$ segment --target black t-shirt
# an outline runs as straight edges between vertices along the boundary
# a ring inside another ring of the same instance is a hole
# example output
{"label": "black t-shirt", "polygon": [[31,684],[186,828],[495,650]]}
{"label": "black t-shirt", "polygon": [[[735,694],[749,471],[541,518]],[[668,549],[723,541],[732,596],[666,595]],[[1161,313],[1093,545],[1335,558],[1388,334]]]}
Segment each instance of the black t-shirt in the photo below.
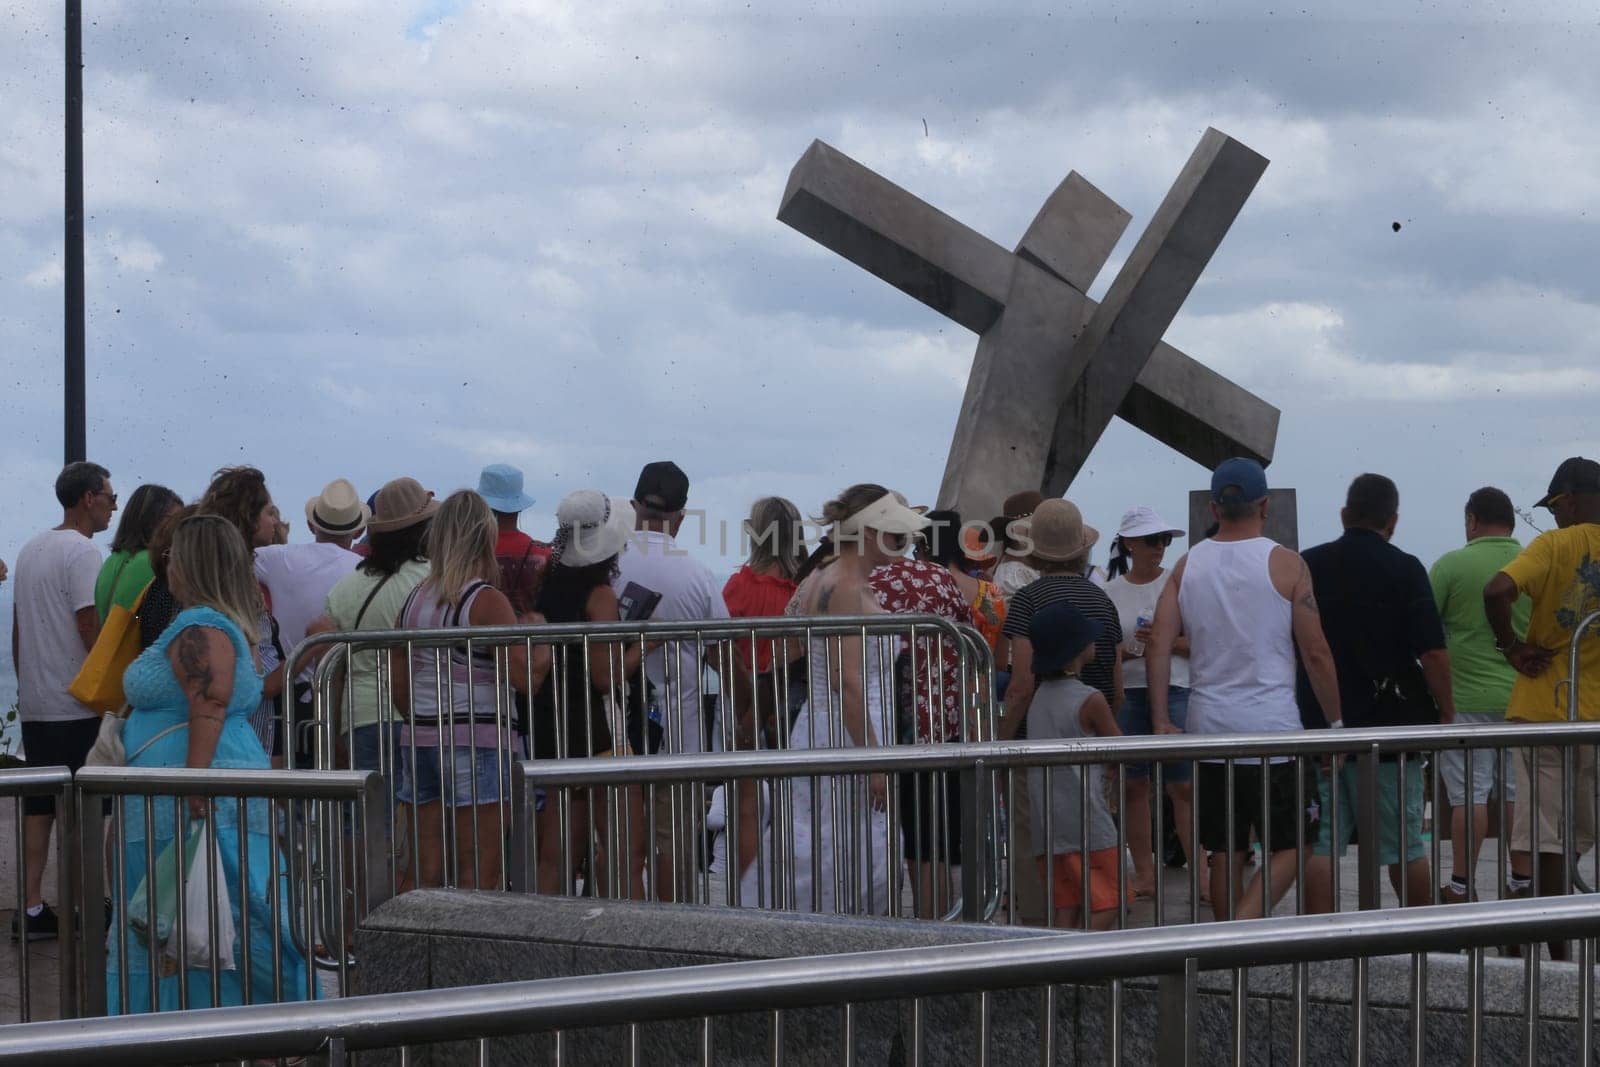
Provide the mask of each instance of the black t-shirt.
{"label": "black t-shirt", "polygon": [[[1427,652],[1445,647],[1445,637],[1426,570],[1419,560],[1394,546],[1374,531],[1354,527],[1335,541],[1308,549],[1302,554],[1311,573],[1323,630],[1332,651],[1338,675],[1343,721],[1350,727],[1409,725],[1438,721],[1438,710],[1427,690],[1417,658]],[[1376,686],[1389,681],[1410,697],[1404,718],[1383,712],[1376,701]],[[1298,679],[1298,696],[1305,720],[1320,723],[1319,706],[1302,666]]]}
{"label": "black t-shirt", "polygon": [[1083,614],[1101,625],[1101,633],[1096,642],[1096,656],[1093,662],[1085,665],[1080,673],[1081,680],[1101,692],[1109,703],[1115,708],[1114,674],[1118,646],[1123,638],[1118,612],[1107,593],[1079,574],[1044,575],[1017,592],[1007,603],[1007,616],[1002,632],[1009,637],[1028,637],[1034,615],[1043,608],[1061,602],[1069,603]]}

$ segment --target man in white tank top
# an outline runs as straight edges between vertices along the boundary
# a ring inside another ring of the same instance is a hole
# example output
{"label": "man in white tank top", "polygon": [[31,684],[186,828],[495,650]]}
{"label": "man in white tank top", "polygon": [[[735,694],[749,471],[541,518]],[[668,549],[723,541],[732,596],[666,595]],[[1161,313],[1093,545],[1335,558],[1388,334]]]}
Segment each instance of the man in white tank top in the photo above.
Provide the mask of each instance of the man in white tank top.
{"label": "man in white tank top", "polygon": [[[1189,636],[1191,683],[1187,730],[1195,735],[1302,731],[1296,696],[1296,650],[1332,728],[1342,726],[1336,668],[1321,626],[1309,570],[1300,555],[1263,537],[1269,493],[1263,468],[1250,459],[1226,460],[1213,474],[1211,509],[1219,525],[1214,538],[1196,544],[1176,566],[1158,605],[1146,656],[1152,720],[1157,733],[1177,733],[1168,716],[1167,695],[1173,642],[1180,632]],[[1268,913],[1294,882],[1299,859],[1316,840],[1317,780],[1312,762],[1284,760],[1269,767],[1265,811],[1259,760],[1236,763],[1230,784],[1226,761],[1203,761],[1195,788],[1202,848],[1211,852],[1210,889],[1217,919],[1259,917]],[[1271,856],[1246,886],[1244,874],[1252,832]],[[1297,784],[1303,787],[1307,808],[1300,809]]]}

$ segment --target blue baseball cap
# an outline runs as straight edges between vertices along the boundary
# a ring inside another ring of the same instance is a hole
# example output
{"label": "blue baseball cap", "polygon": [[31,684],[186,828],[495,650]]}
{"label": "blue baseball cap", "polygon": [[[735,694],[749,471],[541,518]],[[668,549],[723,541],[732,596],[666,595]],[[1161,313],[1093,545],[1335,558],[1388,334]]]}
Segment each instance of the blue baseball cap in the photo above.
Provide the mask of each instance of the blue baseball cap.
{"label": "blue baseball cap", "polygon": [[1030,621],[1029,636],[1033,651],[1033,671],[1040,675],[1053,675],[1061,673],[1090,645],[1098,639],[1102,629],[1099,623],[1089,618],[1068,602],[1059,602],[1040,609]]}
{"label": "blue baseball cap", "polygon": [[1211,481],[1211,500],[1217,504],[1232,499],[1248,503],[1266,498],[1268,494],[1268,485],[1264,469],[1257,461],[1247,458],[1237,457],[1226,460],[1216,468]]}
{"label": "blue baseball cap", "polygon": [[524,492],[524,476],[521,470],[506,464],[492,464],[483,469],[480,476],[477,492],[488,504],[493,511],[508,514],[520,513],[533,505],[536,501]]}

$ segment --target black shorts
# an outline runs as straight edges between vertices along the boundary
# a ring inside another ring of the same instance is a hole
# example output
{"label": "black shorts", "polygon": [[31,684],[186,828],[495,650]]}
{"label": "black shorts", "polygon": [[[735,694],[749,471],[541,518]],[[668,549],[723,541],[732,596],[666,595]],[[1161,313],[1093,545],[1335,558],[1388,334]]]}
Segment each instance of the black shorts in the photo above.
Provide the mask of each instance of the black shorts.
{"label": "black shorts", "polygon": [[531,716],[532,734],[531,739],[532,759],[579,758],[611,752],[614,746],[607,718],[608,713],[603,698],[597,693],[592,695],[590,707],[586,708],[582,696],[567,701],[562,713],[565,720],[562,732],[564,745],[558,749],[555,712],[547,700],[535,700]]}
{"label": "black shorts", "polygon": [[[23,749],[29,766],[37,768],[63,766],[74,772],[80,769],[98,736],[102,720],[98,717],[71,720],[35,722],[23,720],[20,725]],[[57,800],[51,795],[31,795],[24,798],[24,815],[54,815]]]}
{"label": "black shorts", "polygon": [[898,806],[906,859],[913,861],[961,863],[962,804],[959,771],[940,772],[908,772],[898,775]]}
{"label": "black shorts", "polygon": [[[1235,762],[1232,797],[1227,790],[1227,764],[1200,762],[1194,798],[1198,813],[1200,846],[1209,851],[1226,851],[1229,847],[1229,814],[1232,809],[1232,850],[1238,853],[1251,849],[1251,831],[1267,850],[1276,851],[1315,844],[1319,824],[1317,778],[1311,761],[1271,763],[1267,783],[1267,811],[1262,813],[1262,787],[1260,762]],[[1304,809],[1300,808],[1296,792],[1297,768],[1303,785]]]}

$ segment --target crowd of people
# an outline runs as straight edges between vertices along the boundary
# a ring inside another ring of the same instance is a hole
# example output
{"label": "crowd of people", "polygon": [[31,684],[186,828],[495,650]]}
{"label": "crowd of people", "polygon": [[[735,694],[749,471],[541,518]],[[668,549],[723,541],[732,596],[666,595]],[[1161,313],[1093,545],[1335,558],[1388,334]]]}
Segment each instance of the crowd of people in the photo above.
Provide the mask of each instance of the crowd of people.
{"label": "crowd of people", "polygon": [[[364,499],[348,480],[334,479],[303,510],[312,541],[293,544],[261,470],[221,469],[192,505],[161,485],[142,485],[127,499],[106,559],[92,543],[119,512],[109,470],[90,462],[67,465],[54,484],[64,518],[16,553],[13,642],[24,750],[30,763],[81,767],[102,732],[102,718],[73,695],[73,683],[114,611],[136,618],[139,653],[123,677],[126,763],[139,767],[307,767],[320,759],[311,718],[311,660],[287,678],[291,650],[316,633],[758,618],[930,614],[975,627],[995,657],[998,739],[1291,732],[1308,729],[1565,720],[1566,648],[1577,625],[1600,605],[1600,463],[1576,457],[1560,464],[1543,499],[1558,527],[1521,546],[1509,496],[1490,487],[1465,501],[1465,544],[1428,568],[1394,544],[1400,493],[1388,477],[1363,473],[1348,486],[1340,538],[1298,554],[1264,536],[1271,497],[1259,463],[1229,459],[1211,477],[1212,531],[1169,565],[1181,529],[1142,504],[1121,517],[1103,570],[1091,561],[1101,536],[1070,500],[1017,492],[992,519],[918,508],[882,484],[855,484],[821,507],[822,543],[808,548],[800,506],[775,495],[755,501],[744,524],[749,559],[724,582],[679,543],[691,482],[674,462],[647,463],[630,499],[582,489],[562,498],[548,542],[518,529],[531,500],[515,467],[485,467],[475,488],[437,497],[412,478],[395,478]],[[512,761],[747,747],[832,748],[992,739],[965,699],[953,642],[884,642],[848,636],[727,641],[432,643],[352,654],[337,702],[337,765],[384,772],[416,843],[402,886],[440,884],[448,857],[462,886],[499,886]],[[1007,815],[1034,857],[1010,889],[1022,917],[1042,922],[1047,898],[1060,925],[1110,925],[1131,897],[1153,894],[1164,843],[1152,840],[1152,807],[1170,803],[1183,855],[1209,874],[1202,886],[1219,918],[1265,915],[1304,869],[1309,909],[1334,908],[1329,869],[1356,828],[1354,765],[1207,761],[1123,765],[1120,811],[1109,810],[1104,766],[1031,773]],[[789,907],[886,911],[893,835],[918,873],[917,914],[935,916],[965,847],[956,775],[867,776],[859,805],[828,777],[797,784],[780,829],[757,789],[712,816],[743,828],[735,875],[746,901],[775,901],[762,843],[791,842]],[[1510,821],[1509,895],[1563,891],[1561,751],[1448,749],[1436,763],[1452,808],[1453,865],[1441,899],[1470,900],[1493,796],[1505,811],[1538,781],[1536,817]],[[588,854],[599,889],[618,879],[632,896],[682,899],[681,841],[701,833],[708,813],[666,788],[624,790],[621,805],[542,804],[537,816],[540,890],[559,891],[572,872],[560,858]],[[231,901],[237,924],[251,923],[252,999],[275,999],[274,949],[289,997],[306,962],[272,915],[267,820],[253,809],[218,836],[229,887],[248,869],[248,899]],[[1424,835],[1423,768],[1410,757],[1380,763],[1377,855],[1403,899],[1421,904],[1435,895]],[[52,937],[59,921],[42,896],[54,802],[42,795],[25,800],[26,908],[12,925],[15,937]],[[177,981],[129,946],[130,1007],[176,1005]],[[128,895],[144,875],[145,817],[130,804],[119,832]],[[594,857],[610,817],[640,825],[655,811],[650,831],[627,835],[626,853]],[[1582,671],[1600,682],[1600,633],[1582,645]],[[1578,853],[1594,845],[1593,807],[1578,806]],[[1580,796],[1594,793],[1593,748],[1577,756]],[[1580,717],[1600,719],[1600,683],[1582,686]],[[171,811],[153,821],[157,850],[182,831]],[[235,811],[192,800],[190,817],[238,820]],[[238,976],[222,983],[220,1002],[242,1002]],[[1132,879],[1122,878],[1122,838],[1131,849]]]}

